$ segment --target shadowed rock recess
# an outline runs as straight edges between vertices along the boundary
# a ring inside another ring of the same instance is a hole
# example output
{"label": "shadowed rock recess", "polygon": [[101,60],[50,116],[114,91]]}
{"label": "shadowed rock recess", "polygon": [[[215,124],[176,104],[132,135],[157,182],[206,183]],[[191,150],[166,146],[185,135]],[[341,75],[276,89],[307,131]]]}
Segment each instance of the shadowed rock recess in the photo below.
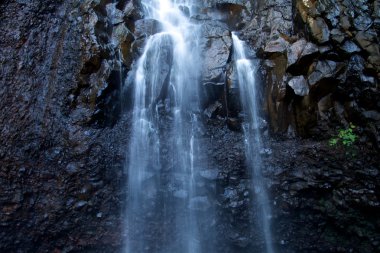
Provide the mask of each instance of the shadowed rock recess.
{"label": "shadowed rock recess", "polygon": [[[240,101],[233,55],[232,31],[252,49],[248,58],[258,61],[256,80],[259,84],[259,114],[265,116],[260,127],[263,148],[260,153],[263,166],[262,177],[270,200],[272,241],[277,253],[328,253],[338,252],[369,253],[380,252],[380,94],[379,90],[380,68],[380,0],[374,0],[208,0],[194,2],[195,14],[183,7],[184,15],[201,29],[199,41],[202,61],[199,85],[203,128],[201,132],[203,159],[207,160],[208,168],[200,173],[211,206],[215,209],[213,249],[218,253],[265,252],[265,243],[255,230],[251,175],[246,165],[243,127],[245,118]],[[136,66],[149,36],[162,31],[162,23],[153,19],[145,19],[141,1],[133,0],[28,0],[2,0],[0,6],[0,252],[124,252],[128,236],[125,232],[128,172],[125,168],[133,123],[132,114]],[[164,115],[168,95],[167,80],[172,63],[170,48],[162,59],[162,88],[156,99],[161,109],[156,113]],[[352,145],[329,145],[329,141],[353,123],[356,140]],[[161,240],[161,223],[151,224],[153,236]],[[173,119],[167,115],[161,117],[162,128],[166,130]],[[163,150],[161,155],[163,160],[172,157]]]}

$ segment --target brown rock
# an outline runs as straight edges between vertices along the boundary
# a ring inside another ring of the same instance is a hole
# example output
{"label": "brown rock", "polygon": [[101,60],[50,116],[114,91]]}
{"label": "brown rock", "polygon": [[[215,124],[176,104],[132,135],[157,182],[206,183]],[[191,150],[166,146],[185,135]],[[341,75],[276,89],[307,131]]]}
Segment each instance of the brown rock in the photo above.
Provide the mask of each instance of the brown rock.
{"label": "brown rock", "polygon": [[324,43],[328,41],[330,36],[330,32],[328,27],[326,23],[323,18],[317,17],[319,18],[313,19],[315,18],[308,18],[308,23],[312,33],[312,35],[316,41],[320,43]]}

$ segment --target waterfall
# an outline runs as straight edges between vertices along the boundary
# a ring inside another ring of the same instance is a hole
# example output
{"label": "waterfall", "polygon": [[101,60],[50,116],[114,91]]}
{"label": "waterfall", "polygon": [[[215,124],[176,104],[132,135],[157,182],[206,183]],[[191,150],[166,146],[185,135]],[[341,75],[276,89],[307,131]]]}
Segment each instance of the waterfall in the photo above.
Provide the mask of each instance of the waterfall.
{"label": "waterfall", "polygon": [[212,219],[210,215],[211,205],[206,195],[202,193],[196,180],[200,170],[207,166],[201,159],[200,116],[199,85],[201,61],[199,39],[200,27],[189,20],[193,9],[191,1],[151,0],[142,0],[147,19],[157,20],[161,28],[157,33],[147,38],[143,52],[136,65],[133,117],[133,126],[127,161],[128,178],[126,236],[126,253],[154,252],[171,253],[191,253],[202,252],[202,239],[206,238],[199,228],[199,222]]}
{"label": "waterfall", "polygon": [[257,208],[255,209],[259,214],[258,216],[260,220],[256,221],[260,227],[265,241],[266,253],[274,253],[272,242],[272,237],[270,227],[271,212],[267,193],[262,172],[263,164],[260,155],[263,148],[260,130],[260,125],[261,118],[259,117],[258,92],[257,83],[255,79],[255,74],[257,67],[255,63],[247,57],[246,48],[245,44],[234,33],[232,34],[235,66],[235,71],[239,85],[241,103],[245,118],[243,126],[246,158],[248,168],[250,168],[252,175],[253,188],[254,190]]}

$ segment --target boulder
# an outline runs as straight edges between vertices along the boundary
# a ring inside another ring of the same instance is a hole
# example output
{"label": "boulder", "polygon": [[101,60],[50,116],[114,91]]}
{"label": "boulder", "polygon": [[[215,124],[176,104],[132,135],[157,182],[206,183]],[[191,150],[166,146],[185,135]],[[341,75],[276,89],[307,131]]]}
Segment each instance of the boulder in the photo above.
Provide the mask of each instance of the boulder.
{"label": "boulder", "polygon": [[203,64],[202,73],[202,83],[205,85],[224,85],[225,81],[225,71],[230,56],[232,45],[232,41],[231,34],[228,29],[227,25],[217,21],[209,20],[204,22],[202,26],[202,38],[201,43],[203,52],[202,53]]}
{"label": "boulder", "polygon": [[339,21],[339,16],[341,11],[341,7],[338,3],[338,0],[322,0],[320,1],[316,1],[316,8],[319,14],[320,13],[324,13],[324,15],[330,24],[334,27],[336,27],[338,25]]}
{"label": "boulder", "polygon": [[293,72],[298,70],[301,72],[306,69],[307,71],[308,66],[310,63],[308,61],[313,58],[314,55],[318,53],[318,48],[315,44],[308,42],[304,39],[300,39],[294,43],[288,48],[287,53],[288,62],[287,63],[287,67],[289,72]]}
{"label": "boulder", "polygon": [[333,28],[335,29],[332,29],[330,33],[331,37],[332,40],[338,43],[342,43],[344,41],[345,37],[344,33],[338,29],[337,28]]}
{"label": "boulder", "polygon": [[356,53],[356,52],[360,52],[361,50],[355,43],[350,40],[349,40],[345,42],[341,47],[342,50],[349,54]]}
{"label": "boulder", "polygon": [[343,65],[340,63],[328,60],[321,60],[323,61],[319,61],[313,66],[312,70],[313,69],[312,73],[309,75],[308,80],[309,84],[312,86],[316,85],[319,82],[323,79],[327,78],[331,78],[335,77],[338,72],[342,69]]}
{"label": "boulder", "polygon": [[379,50],[379,45],[378,45],[376,33],[373,31],[369,31],[363,32],[365,31],[360,31],[356,34],[355,39],[356,41],[362,49],[364,49],[368,54],[372,55],[376,55],[376,56],[380,55]]}
{"label": "boulder", "polygon": [[307,81],[304,76],[297,76],[295,77],[294,77],[290,80],[289,80],[288,84],[293,90],[296,95],[301,96],[305,96],[309,94],[309,89]]}
{"label": "boulder", "polygon": [[308,22],[313,38],[319,43],[324,43],[328,41],[330,36],[330,32],[328,27],[326,23],[323,18],[319,17],[315,18],[317,19],[311,18],[310,19],[309,17]]}
{"label": "boulder", "polygon": [[269,41],[266,45],[264,51],[265,53],[269,54],[278,53],[282,54],[287,51],[289,44],[284,38],[280,37],[278,39]]}

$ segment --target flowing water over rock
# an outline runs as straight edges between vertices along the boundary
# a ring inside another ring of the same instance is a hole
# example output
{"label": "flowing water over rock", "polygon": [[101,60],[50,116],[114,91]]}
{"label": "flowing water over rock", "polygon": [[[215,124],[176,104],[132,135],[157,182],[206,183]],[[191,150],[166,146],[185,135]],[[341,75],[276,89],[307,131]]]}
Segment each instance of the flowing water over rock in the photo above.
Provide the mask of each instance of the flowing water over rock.
{"label": "flowing water over rock", "polygon": [[255,61],[248,58],[244,42],[239,39],[236,34],[232,35],[234,50],[234,58],[237,78],[239,85],[241,103],[242,105],[245,118],[245,123],[243,123],[243,128],[245,139],[245,147],[247,167],[251,170],[252,176],[253,188],[255,196],[255,210],[257,213],[257,217],[254,223],[258,225],[253,229],[261,231],[265,242],[267,253],[274,253],[272,238],[270,227],[271,211],[266,186],[262,172],[263,164],[260,156],[263,152],[263,147],[260,130],[262,120],[259,116],[258,91],[258,82],[256,82],[255,77],[257,67]]}
{"label": "flowing water over rock", "polygon": [[153,252],[200,252],[204,249],[211,253],[210,247],[202,246],[202,242],[212,234],[210,230],[206,238],[198,228],[202,221],[212,223],[211,203],[196,179],[200,169],[208,169],[202,159],[200,146],[201,138],[201,126],[199,122],[200,104],[198,87],[200,80],[200,64],[199,25],[191,23],[188,16],[193,10],[190,2],[173,3],[169,0],[142,1],[146,14],[145,22],[154,23],[155,31],[149,30],[153,34],[147,40],[142,55],[136,65],[132,137],[130,145],[128,171],[127,236],[126,253]]}

